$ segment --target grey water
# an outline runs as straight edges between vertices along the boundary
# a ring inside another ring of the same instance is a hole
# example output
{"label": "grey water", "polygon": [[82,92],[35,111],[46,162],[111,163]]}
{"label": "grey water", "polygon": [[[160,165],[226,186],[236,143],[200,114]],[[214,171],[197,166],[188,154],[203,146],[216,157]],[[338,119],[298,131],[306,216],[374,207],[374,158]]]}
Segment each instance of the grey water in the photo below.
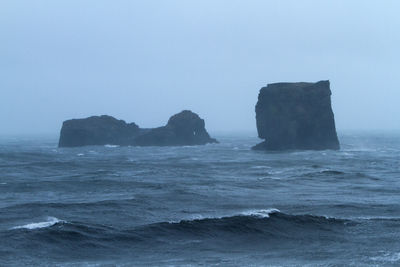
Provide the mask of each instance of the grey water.
{"label": "grey water", "polygon": [[237,135],[216,135],[221,143],[191,147],[121,147],[109,145],[74,148],[57,148],[57,137],[1,137],[0,142],[0,266],[140,266],[219,265],[226,266],[305,265],[400,266],[400,135],[396,133],[359,133],[340,133],[342,149],[338,151],[302,151],[270,152],[252,151],[250,147],[259,142],[255,136]]}

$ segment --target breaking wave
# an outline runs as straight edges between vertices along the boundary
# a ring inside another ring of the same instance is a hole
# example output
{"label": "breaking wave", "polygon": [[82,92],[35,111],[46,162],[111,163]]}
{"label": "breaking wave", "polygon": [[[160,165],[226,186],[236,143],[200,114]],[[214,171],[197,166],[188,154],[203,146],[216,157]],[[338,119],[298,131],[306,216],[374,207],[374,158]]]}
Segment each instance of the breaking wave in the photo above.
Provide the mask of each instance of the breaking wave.
{"label": "breaking wave", "polygon": [[27,225],[16,226],[12,228],[13,230],[16,229],[25,229],[32,230],[37,229],[50,227],[58,223],[62,223],[65,222],[54,217],[49,217],[48,216],[47,221],[33,223],[25,224]]}
{"label": "breaking wave", "polygon": [[167,242],[178,239],[192,239],[190,238],[203,239],[216,238],[222,240],[233,237],[240,238],[244,235],[252,235],[256,239],[285,238],[289,239],[298,238],[311,238],[317,235],[318,239],[322,232],[329,232],[337,228],[344,227],[351,221],[347,220],[308,215],[290,215],[283,213],[276,209],[266,209],[262,210],[255,210],[243,212],[236,215],[223,217],[215,217],[187,220],[183,220],[176,222],[162,222],[149,224],[136,227],[129,229],[120,229],[109,226],[85,223],[83,222],[72,222],[60,220],[54,217],[50,217],[45,221],[32,223],[20,226],[13,227],[11,230],[19,229],[40,230],[42,235],[51,235],[51,238],[57,238],[66,239],[70,235],[87,240],[97,241],[96,239],[112,242],[119,240],[134,242],[140,241],[149,242]]}

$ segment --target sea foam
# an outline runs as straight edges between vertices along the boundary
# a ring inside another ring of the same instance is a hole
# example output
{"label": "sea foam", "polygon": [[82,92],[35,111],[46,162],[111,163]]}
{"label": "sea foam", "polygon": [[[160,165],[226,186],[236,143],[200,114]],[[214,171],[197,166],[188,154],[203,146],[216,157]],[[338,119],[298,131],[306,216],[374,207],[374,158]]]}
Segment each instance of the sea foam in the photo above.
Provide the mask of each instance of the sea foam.
{"label": "sea foam", "polygon": [[172,220],[168,222],[171,223],[181,223],[179,222],[190,220],[188,221],[193,221],[209,219],[220,219],[238,216],[249,216],[263,218],[269,218],[269,215],[273,213],[277,213],[281,211],[275,208],[271,208],[269,209],[253,210],[249,210],[237,213],[233,213],[225,214],[217,216],[205,216],[201,214],[193,214],[188,218],[181,220]]}
{"label": "sea foam", "polygon": [[388,252],[384,253],[382,254],[384,255],[372,257],[370,259],[374,261],[389,262],[393,263],[396,262],[400,261],[400,252],[390,253],[392,252]]}
{"label": "sea foam", "polygon": [[270,209],[255,210],[251,210],[247,211],[241,213],[241,215],[248,216],[252,216],[264,218],[269,218],[269,215],[273,213],[277,213],[281,211],[280,210],[273,208]]}
{"label": "sea foam", "polygon": [[30,230],[43,228],[50,227],[56,224],[64,221],[58,219],[58,218],[53,217],[49,217],[48,216],[47,221],[42,222],[32,223],[20,226],[16,226],[10,229],[28,229]]}
{"label": "sea foam", "polygon": [[115,145],[108,144],[104,145],[104,147],[108,148],[112,148],[121,147],[119,145]]}

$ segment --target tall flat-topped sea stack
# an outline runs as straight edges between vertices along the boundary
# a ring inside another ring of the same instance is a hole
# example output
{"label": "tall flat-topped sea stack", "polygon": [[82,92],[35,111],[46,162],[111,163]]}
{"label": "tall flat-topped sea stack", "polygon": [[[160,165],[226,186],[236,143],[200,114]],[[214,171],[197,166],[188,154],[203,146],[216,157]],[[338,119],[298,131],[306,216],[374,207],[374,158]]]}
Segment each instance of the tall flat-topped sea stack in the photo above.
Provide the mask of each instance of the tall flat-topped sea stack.
{"label": "tall flat-topped sea stack", "polygon": [[260,150],[313,150],[336,149],[340,148],[335,126],[334,115],[331,106],[331,93],[329,81],[322,81],[315,83],[275,83],[261,89],[258,97],[258,101],[256,105],[256,119],[258,134],[260,138],[265,139],[265,141],[253,147],[253,149]]}
{"label": "tall flat-topped sea stack", "polygon": [[59,147],[75,147],[93,145],[104,145],[108,144],[126,146],[126,145],[137,146],[174,146],[197,145],[203,145],[209,143],[217,143],[216,139],[210,137],[205,128],[205,122],[195,113],[185,110],[169,118],[167,125],[161,127],[149,129],[143,129],[134,123],[127,123],[122,120],[118,120],[110,116],[105,115],[101,116],[94,116],[83,119],[75,119],[64,121],[60,134]]}

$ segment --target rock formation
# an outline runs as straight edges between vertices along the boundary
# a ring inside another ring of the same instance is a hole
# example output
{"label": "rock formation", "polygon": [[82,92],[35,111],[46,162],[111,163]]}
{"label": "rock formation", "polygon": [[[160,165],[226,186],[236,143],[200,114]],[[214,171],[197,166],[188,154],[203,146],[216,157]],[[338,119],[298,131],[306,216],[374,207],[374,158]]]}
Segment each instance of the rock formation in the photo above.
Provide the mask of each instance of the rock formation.
{"label": "rock formation", "polygon": [[138,136],[135,140],[135,145],[144,146],[152,146],[150,145],[164,146],[175,145],[173,146],[188,145],[203,145],[209,143],[217,143],[216,139],[211,138],[205,128],[205,122],[196,114],[190,111],[186,110],[172,116],[169,120],[166,126],[151,129],[144,134]]}
{"label": "rock formation", "polygon": [[216,139],[210,137],[205,128],[205,122],[196,114],[190,111],[186,110],[171,117],[166,125],[161,127],[150,129],[142,129],[134,123],[127,124],[125,121],[116,119],[110,116],[93,116],[88,118],[68,120],[64,122],[61,130],[59,142],[59,147],[73,147],[91,145],[103,145],[108,144],[117,145],[148,146],[170,146],[193,145],[203,145],[209,143],[217,143]]}
{"label": "rock formation", "polygon": [[253,149],[260,150],[310,150],[339,149],[340,147],[335,126],[334,115],[331,106],[331,93],[329,81],[321,81],[316,83],[280,83],[270,84],[260,90],[256,107],[256,119],[258,134],[260,138],[265,139],[265,141],[253,147]]}
{"label": "rock formation", "polygon": [[140,132],[139,127],[134,123],[127,124],[125,121],[116,119],[110,116],[104,115],[102,116],[94,116],[83,119],[75,119],[64,121],[60,134],[59,147],[73,147],[91,145],[103,145],[107,144],[124,145],[128,145],[133,142],[135,136],[137,136]]}

